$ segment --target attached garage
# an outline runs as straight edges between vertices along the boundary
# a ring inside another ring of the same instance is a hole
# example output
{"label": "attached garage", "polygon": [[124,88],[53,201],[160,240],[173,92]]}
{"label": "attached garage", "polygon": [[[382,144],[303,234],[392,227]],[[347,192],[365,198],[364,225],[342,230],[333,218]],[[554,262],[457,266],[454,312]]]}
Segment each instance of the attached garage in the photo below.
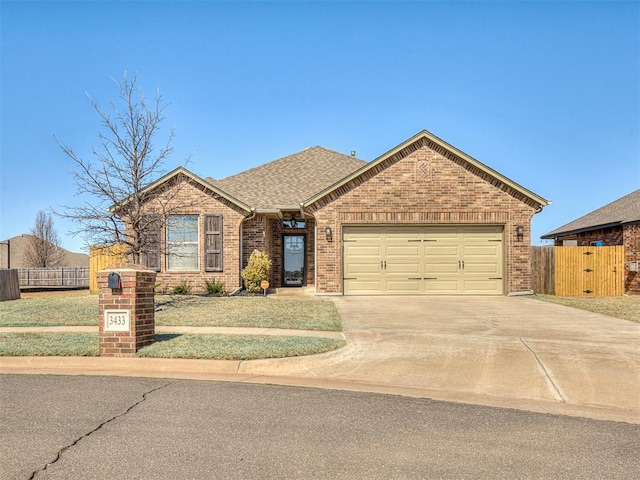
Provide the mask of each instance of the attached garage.
{"label": "attached garage", "polygon": [[343,273],[344,295],[397,294],[401,295],[422,294],[504,294],[504,269],[503,226],[497,225],[466,226],[347,226],[343,227],[344,262]]}
{"label": "attached garage", "polygon": [[530,219],[549,202],[428,132],[424,130],[303,203],[300,208],[314,219],[316,225],[315,266],[316,292],[320,294],[355,295],[466,295],[514,295],[531,293],[530,240]]}

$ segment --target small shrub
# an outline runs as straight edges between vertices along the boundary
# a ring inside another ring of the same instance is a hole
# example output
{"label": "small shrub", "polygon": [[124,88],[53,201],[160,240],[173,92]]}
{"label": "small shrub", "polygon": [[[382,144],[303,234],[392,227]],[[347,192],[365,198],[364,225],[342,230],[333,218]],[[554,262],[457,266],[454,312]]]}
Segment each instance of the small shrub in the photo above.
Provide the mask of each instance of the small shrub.
{"label": "small shrub", "polygon": [[267,254],[254,249],[252,253],[247,265],[242,271],[242,276],[246,290],[250,293],[262,293],[261,282],[264,280],[268,280],[272,263]]}
{"label": "small shrub", "polygon": [[176,295],[186,295],[190,293],[191,288],[187,282],[182,282],[181,284],[177,285],[172,289],[172,293]]}
{"label": "small shrub", "polygon": [[224,282],[218,280],[214,278],[214,279],[210,280],[206,280],[204,286],[206,292],[210,294],[225,294],[225,286]]}

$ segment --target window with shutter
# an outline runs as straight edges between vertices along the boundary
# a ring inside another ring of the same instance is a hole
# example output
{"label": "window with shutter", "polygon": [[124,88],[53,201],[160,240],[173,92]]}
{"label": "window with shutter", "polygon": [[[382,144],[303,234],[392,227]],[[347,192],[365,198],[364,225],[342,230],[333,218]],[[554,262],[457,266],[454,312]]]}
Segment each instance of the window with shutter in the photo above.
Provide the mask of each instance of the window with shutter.
{"label": "window with shutter", "polygon": [[161,270],[161,256],[160,252],[161,244],[161,223],[159,217],[155,216],[150,216],[147,223],[144,234],[144,252],[142,252],[142,264],[148,268],[158,272]]}
{"label": "window with shutter", "polygon": [[167,270],[172,271],[195,271],[199,270],[199,219],[197,215],[172,215],[167,218],[167,232],[166,236],[167,254]]}
{"label": "window with shutter", "polygon": [[220,214],[210,214],[205,216],[205,271],[219,272],[223,270],[223,216]]}

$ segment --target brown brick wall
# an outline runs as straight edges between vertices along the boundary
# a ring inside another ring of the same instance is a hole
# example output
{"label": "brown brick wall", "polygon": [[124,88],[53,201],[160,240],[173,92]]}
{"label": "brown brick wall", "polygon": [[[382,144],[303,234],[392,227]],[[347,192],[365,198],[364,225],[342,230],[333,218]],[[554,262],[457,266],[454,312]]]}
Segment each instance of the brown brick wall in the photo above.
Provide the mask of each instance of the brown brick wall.
{"label": "brown brick wall", "polygon": [[633,272],[628,269],[631,262],[640,262],[640,224],[634,224],[632,225],[625,225],[623,233],[624,233],[625,259],[625,292],[629,294],[640,294],[640,272]]}
{"label": "brown brick wall", "polygon": [[[228,293],[240,287],[240,227],[246,213],[225,199],[188,181],[183,181],[166,193],[157,203],[148,205],[149,212],[154,212],[170,210],[173,215],[199,215],[199,236],[200,246],[199,269],[195,271],[183,272],[167,271],[167,260],[166,255],[162,255],[161,270],[157,275],[158,284],[156,291],[163,293],[170,292],[172,288],[186,282],[191,288],[192,293],[203,292],[205,280],[217,279],[224,282]],[[204,266],[204,218],[205,214],[223,214],[223,272],[206,272]],[[158,203],[164,203],[162,208],[158,207]]]}
{"label": "brown brick wall", "polygon": [[[429,145],[424,145],[404,155],[395,155],[372,169],[365,175],[366,181],[358,179],[313,206],[319,233],[329,226],[333,229],[333,241],[327,241],[324,234],[318,234],[317,257],[317,292],[342,293],[342,225],[388,224],[440,225],[451,224],[488,224],[504,226],[506,274],[505,293],[530,291],[530,222],[536,207],[526,201],[520,193],[512,190],[476,168]],[[518,240],[515,232],[517,224],[524,226],[524,237]]]}
{"label": "brown brick wall", "polygon": [[602,241],[604,246],[623,245],[623,227],[611,227],[613,228],[594,230],[577,234],[577,240],[578,246],[590,246],[592,242]]}

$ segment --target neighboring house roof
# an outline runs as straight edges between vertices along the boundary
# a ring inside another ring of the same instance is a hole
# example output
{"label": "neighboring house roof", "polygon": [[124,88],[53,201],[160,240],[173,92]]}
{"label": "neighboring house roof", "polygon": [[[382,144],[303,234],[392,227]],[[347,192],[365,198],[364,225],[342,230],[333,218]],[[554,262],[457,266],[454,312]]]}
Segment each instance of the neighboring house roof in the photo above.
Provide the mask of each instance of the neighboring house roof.
{"label": "neighboring house roof", "polygon": [[384,162],[399,154],[403,156],[415,150],[427,142],[429,142],[449,153],[465,161],[472,166],[487,174],[494,179],[511,188],[525,197],[534,203],[542,207],[549,205],[549,201],[537,195],[513,181],[449,144],[426,130],[423,130],[399,145],[371,162],[366,164],[357,170],[352,172],[332,185],[308,198],[304,203],[304,208],[320,200],[360,176],[365,174]]}
{"label": "neighboring house roof", "polygon": [[[0,249],[0,268],[6,267],[8,262],[7,253],[9,247],[10,262],[12,268],[29,268],[28,251],[30,244],[34,237],[29,234],[22,234],[2,241],[2,246]],[[89,254],[71,252],[61,247],[58,247],[60,255],[56,260],[55,267],[89,267]],[[9,246],[6,245],[9,241]]]}
{"label": "neighboring house roof", "polygon": [[563,236],[571,235],[587,231],[618,226],[628,223],[640,222],[640,189],[621,198],[575,220],[546,234],[541,237],[543,239],[551,239]]}
{"label": "neighboring house roof", "polygon": [[258,210],[265,210],[287,208],[299,208],[302,202],[365,165],[365,161],[330,150],[318,145],[226,178],[220,180],[206,179],[211,183]]}

